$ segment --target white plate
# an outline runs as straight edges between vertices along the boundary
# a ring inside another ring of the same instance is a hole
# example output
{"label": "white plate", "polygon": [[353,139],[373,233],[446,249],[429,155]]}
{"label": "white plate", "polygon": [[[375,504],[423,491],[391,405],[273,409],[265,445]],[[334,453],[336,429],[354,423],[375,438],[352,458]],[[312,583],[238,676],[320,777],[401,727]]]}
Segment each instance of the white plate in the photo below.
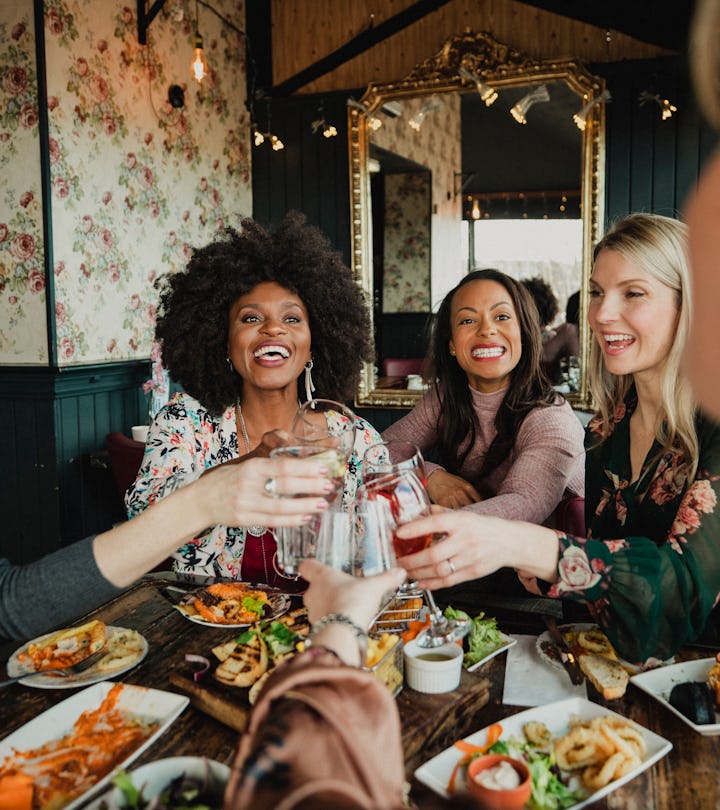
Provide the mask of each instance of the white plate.
{"label": "white plate", "polygon": [[[272,590],[259,585],[244,583],[248,588],[256,590],[263,590],[268,593],[268,599],[271,610],[269,615],[261,617],[261,621],[270,621],[275,619],[284,614],[289,609],[291,601],[289,595],[281,592]],[[249,627],[252,623],[224,623],[208,621],[198,614],[190,614],[184,610],[182,602],[174,605],[184,617],[190,621],[207,627],[235,629]],[[197,590],[186,596],[182,601],[190,600],[197,592]]]}
{"label": "white plate", "polygon": [[[70,689],[86,686],[118,676],[126,672],[135,666],[146,657],[149,648],[147,641],[142,635],[138,634],[141,647],[129,662],[115,669],[102,671],[98,669],[99,661],[88,669],[73,675],[65,676],[38,673],[29,675],[18,682],[27,686],[44,689]],[[28,642],[12,654],[7,663],[8,678],[22,675],[27,669],[18,659],[19,655],[24,652],[31,643],[39,643],[55,634],[50,633]],[[108,639],[127,629],[114,626],[106,626]]]}
{"label": "white plate", "polygon": [[647,693],[676,715],[684,722],[700,734],[704,736],[715,736],[720,734],[720,714],[716,713],[716,724],[696,724],[669,703],[669,695],[673,687],[677,684],[689,681],[707,682],[707,674],[710,668],[716,663],[714,658],[707,658],[698,660],[684,662],[638,674],[631,677],[631,683]]}
{"label": "white plate", "polygon": [[[570,717],[576,715],[585,720],[600,716],[622,717],[616,713],[585,699],[575,697],[530,709],[499,721],[503,729],[501,739],[506,739],[513,736],[523,738],[522,726],[531,719],[545,723],[554,737],[566,734]],[[646,756],[642,763],[628,774],[593,793],[566,810],[578,810],[598,800],[632,779],[667,754],[672,748],[672,743],[640,725],[633,723],[643,734],[646,745]],[[452,746],[418,768],[414,773],[417,779],[443,797],[449,798],[446,788],[455,764],[465,755]],[[487,738],[487,728],[465,738],[470,744],[483,745]],[[464,775],[460,775],[457,782],[456,793],[466,792]]]}
{"label": "white plate", "polygon": [[[546,653],[545,646],[556,646],[548,630],[538,636],[536,643],[536,649],[541,659],[550,664],[556,668],[564,671],[563,664],[547,652]],[[633,664],[619,657],[619,661],[629,674],[633,674],[669,665],[674,662],[674,658],[670,658],[666,662],[656,658],[650,658],[643,665]],[[577,631],[598,629],[598,625],[591,623],[577,623],[571,624],[559,625],[558,629],[563,633],[573,631]]]}
{"label": "white plate", "polygon": [[502,640],[502,644],[477,662],[466,668],[467,672],[473,672],[482,666],[496,656],[504,652],[517,643],[517,640],[501,632],[500,635]]}
{"label": "white plate", "polygon": [[[227,765],[213,760],[195,756],[185,756],[161,759],[144,765],[130,772],[129,775],[135,787],[142,792],[144,799],[149,800],[159,795],[172,780],[181,775],[203,779],[209,769],[212,788],[217,788],[220,798],[219,804],[222,805],[222,796],[231,772]],[[102,810],[101,805],[104,805],[112,810],[126,806],[123,792],[116,786],[86,806],[83,810]]]}
{"label": "white plate", "polygon": [[[53,740],[58,740],[71,731],[75,722],[84,711],[97,709],[109,692],[117,683],[101,682],[88,687],[47,710],[12,733],[0,742],[0,763],[15,752],[39,747]],[[121,683],[122,689],[116,707],[128,713],[159,724],[156,730],[117,766],[125,767],[134,760],[158,738],[182,712],[189,703],[189,697],[164,691]],[[111,773],[99,780],[85,793],[63,806],[63,810],[71,810],[82,803],[97,790],[110,782]]]}

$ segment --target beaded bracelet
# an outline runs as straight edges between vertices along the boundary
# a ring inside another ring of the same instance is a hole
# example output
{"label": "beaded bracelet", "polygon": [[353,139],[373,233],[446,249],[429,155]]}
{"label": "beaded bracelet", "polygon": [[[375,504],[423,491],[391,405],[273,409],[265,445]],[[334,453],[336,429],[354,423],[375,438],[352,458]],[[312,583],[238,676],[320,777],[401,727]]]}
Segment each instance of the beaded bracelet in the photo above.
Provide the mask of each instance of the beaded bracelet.
{"label": "beaded bracelet", "polygon": [[307,638],[306,643],[312,645],[312,640],[314,636],[329,625],[334,624],[343,624],[351,628],[357,637],[358,644],[360,651],[360,656],[361,664],[365,663],[368,645],[368,636],[366,632],[347,615],[340,613],[329,613],[314,623]]}

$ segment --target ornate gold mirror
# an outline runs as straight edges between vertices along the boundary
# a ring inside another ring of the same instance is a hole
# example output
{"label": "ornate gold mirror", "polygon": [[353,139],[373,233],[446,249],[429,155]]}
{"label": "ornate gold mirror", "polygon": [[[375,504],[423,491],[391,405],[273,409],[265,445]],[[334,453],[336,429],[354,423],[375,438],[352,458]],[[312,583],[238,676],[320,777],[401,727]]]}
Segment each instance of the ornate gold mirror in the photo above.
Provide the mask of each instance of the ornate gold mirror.
{"label": "ornate gold mirror", "polygon": [[[371,306],[378,351],[376,366],[366,363],[355,399],[358,406],[411,408],[424,390],[410,362],[391,370],[393,359],[423,357],[425,325],[447,291],[474,267],[494,266],[520,279],[535,274],[529,264],[513,272],[515,237],[506,238],[490,263],[477,243],[490,244],[485,226],[494,219],[573,220],[574,255],[559,269],[552,285],[562,314],[569,294],[580,292],[578,375],[561,388],[576,409],[590,408],[586,369],[590,339],[585,315],[592,248],[600,235],[604,205],[604,79],[592,75],[576,60],[536,60],[482,33],[468,33],[450,38],[438,52],[397,83],[370,85],[360,101],[348,103],[349,126],[352,268]],[[503,135],[490,124],[499,116],[516,130]],[[524,126],[509,117],[512,107],[527,119]],[[546,168],[540,189],[533,177],[537,168]],[[408,339],[418,352],[407,353]],[[404,339],[406,351],[395,351]]]}

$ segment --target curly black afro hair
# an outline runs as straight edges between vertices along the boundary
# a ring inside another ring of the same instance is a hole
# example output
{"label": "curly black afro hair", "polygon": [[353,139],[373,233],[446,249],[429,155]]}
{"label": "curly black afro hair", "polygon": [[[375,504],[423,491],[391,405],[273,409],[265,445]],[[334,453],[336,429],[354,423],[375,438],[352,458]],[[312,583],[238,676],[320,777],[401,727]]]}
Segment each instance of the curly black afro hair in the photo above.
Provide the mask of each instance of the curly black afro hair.
{"label": "curly black afro hair", "polygon": [[309,312],[315,397],[346,401],[354,395],[363,361],[372,362],[374,355],[368,308],[362,293],[342,259],[319,229],[306,223],[305,216],[298,212],[289,212],[280,224],[267,230],[250,218],[242,219],[240,232],[229,227],[212,242],[203,247],[194,249],[185,271],[166,276],[160,280],[161,294],[155,335],[162,346],[163,363],[173,379],[213,414],[219,415],[242,395],[242,379],[226,362],[230,309],[236,300],[263,282],[275,282],[300,297]]}
{"label": "curly black afro hair", "polygon": [[541,326],[544,327],[551,323],[559,311],[559,307],[557,299],[553,292],[552,288],[542,277],[536,276],[536,277],[524,279],[521,282],[531,294],[537,307]]}

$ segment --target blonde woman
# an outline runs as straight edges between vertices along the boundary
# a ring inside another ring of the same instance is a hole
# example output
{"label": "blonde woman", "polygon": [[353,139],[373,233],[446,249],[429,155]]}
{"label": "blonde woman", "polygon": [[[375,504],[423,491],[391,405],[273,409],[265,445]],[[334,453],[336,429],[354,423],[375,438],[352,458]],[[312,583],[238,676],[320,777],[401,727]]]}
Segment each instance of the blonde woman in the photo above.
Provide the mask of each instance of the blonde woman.
{"label": "blonde woman", "polygon": [[716,503],[720,473],[720,430],[696,410],[679,366],[691,319],[686,227],[676,220],[652,214],[634,214],[615,224],[596,247],[590,285],[589,323],[593,333],[590,376],[598,412],[588,426],[586,437],[586,538],[575,537],[538,526],[457,512],[441,512],[403,527],[399,533],[406,536],[431,532],[447,532],[447,538],[429,549],[401,560],[409,575],[423,587],[438,588],[485,575],[504,565],[517,569],[524,582],[550,596],[584,604],[626,659],[639,663],[651,657],[667,658],[701,633],[720,591],[720,509]]}

